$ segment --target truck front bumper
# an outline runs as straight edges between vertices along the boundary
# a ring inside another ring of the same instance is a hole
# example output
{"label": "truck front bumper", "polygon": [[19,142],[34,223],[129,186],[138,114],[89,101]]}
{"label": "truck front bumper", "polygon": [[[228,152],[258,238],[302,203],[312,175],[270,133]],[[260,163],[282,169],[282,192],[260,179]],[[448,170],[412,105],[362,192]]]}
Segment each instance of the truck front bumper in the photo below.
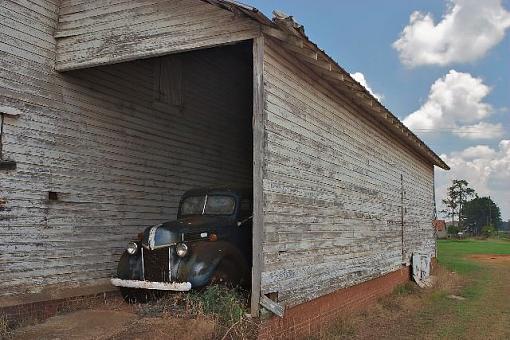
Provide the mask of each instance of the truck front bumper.
{"label": "truck front bumper", "polygon": [[119,287],[133,288],[146,289],[156,290],[171,291],[180,291],[182,292],[191,290],[191,282],[156,282],[136,280],[125,280],[117,278],[112,278],[111,281],[112,285]]}

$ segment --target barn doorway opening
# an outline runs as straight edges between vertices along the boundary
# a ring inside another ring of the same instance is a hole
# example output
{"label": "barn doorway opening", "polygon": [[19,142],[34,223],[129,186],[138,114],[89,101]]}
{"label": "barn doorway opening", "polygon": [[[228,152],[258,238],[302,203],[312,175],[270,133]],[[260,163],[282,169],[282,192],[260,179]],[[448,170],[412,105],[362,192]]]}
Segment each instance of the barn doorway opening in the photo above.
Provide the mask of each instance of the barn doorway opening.
{"label": "barn doorway opening", "polygon": [[[178,219],[184,193],[192,189],[215,188],[253,190],[253,54],[251,41],[237,44],[217,47],[66,72],[63,77],[76,87],[64,95],[76,111],[76,119],[82,124],[84,137],[72,142],[73,146],[87,150],[88,159],[77,160],[77,166],[89,168],[90,178],[83,185],[79,195],[95,201],[96,211],[87,211],[92,229],[76,231],[96,235],[94,246],[105,255],[98,270],[105,276],[115,276],[117,265],[129,241],[145,230],[145,237],[150,237],[147,228]],[[218,244],[222,241],[219,222],[211,222],[211,232],[204,230],[195,235],[192,230],[178,229],[183,235],[179,242],[186,241],[187,234],[197,238],[205,238]],[[253,207],[252,202],[246,202],[242,196],[238,207],[243,209],[242,220],[235,221],[235,228],[251,228],[251,216],[244,211]],[[176,279],[178,274],[172,276],[173,264],[166,252],[166,278]],[[252,235],[250,231],[249,240],[231,240],[241,249],[252,246]],[[148,264],[144,262],[141,275],[147,276]],[[251,273],[252,261],[248,259],[247,264]],[[72,96],[74,91],[81,92],[82,96]],[[151,263],[153,267],[161,269],[159,263]],[[229,268],[236,268],[235,264],[227,263]],[[72,209],[64,214],[76,213]],[[186,223],[192,224],[194,220],[188,219]],[[225,202],[218,199],[218,204]]]}

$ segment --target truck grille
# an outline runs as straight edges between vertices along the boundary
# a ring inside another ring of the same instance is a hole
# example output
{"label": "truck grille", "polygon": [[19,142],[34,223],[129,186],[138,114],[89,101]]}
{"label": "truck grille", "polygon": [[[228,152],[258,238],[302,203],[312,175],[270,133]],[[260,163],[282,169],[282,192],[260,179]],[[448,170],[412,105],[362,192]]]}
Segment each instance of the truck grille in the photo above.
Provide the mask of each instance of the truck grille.
{"label": "truck grille", "polygon": [[169,274],[169,248],[158,249],[154,250],[145,249],[143,249],[144,269],[144,276],[145,280],[149,281],[158,282],[167,282],[171,281]]}

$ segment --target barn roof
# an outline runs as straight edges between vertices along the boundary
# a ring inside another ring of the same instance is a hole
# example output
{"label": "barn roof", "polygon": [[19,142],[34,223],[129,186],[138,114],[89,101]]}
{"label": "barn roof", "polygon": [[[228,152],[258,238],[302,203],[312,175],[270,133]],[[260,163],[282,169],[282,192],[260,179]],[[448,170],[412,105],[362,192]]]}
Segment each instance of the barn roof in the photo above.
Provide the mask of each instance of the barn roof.
{"label": "barn roof", "polygon": [[255,7],[228,0],[201,0],[220,7],[236,14],[245,15],[261,24],[263,32],[267,35],[279,41],[278,45],[283,47],[311,69],[319,74],[340,93],[360,106],[374,118],[382,124],[423,157],[442,169],[449,170],[449,166],[418,137],[411,131],[393,114],[359,83],[332,58],[309,39],[305,33],[304,26],[296,22],[292,17],[281,12],[275,11],[272,21]]}

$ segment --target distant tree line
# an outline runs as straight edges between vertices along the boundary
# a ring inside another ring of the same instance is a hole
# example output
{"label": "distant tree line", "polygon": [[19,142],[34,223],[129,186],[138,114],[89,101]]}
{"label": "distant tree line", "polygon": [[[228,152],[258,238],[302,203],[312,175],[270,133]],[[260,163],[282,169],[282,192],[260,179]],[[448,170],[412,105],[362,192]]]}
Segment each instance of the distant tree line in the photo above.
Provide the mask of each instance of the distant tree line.
{"label": "distant tree line", "polygon": [[[500,208],[490,197],[480,197],[475,190],[469,187],[469,183],[463,179],[457,179],[452,181],[452,185],[447,188],[447,193],[446,198],[442,200],[445,207],[441,212],[447,217],[451,218],[450,233],[456,230],[461,231],[468,229],[475,234],[489,234],[494,232],[502,224]],[[458,223],[455,223],[457,218]]]}

